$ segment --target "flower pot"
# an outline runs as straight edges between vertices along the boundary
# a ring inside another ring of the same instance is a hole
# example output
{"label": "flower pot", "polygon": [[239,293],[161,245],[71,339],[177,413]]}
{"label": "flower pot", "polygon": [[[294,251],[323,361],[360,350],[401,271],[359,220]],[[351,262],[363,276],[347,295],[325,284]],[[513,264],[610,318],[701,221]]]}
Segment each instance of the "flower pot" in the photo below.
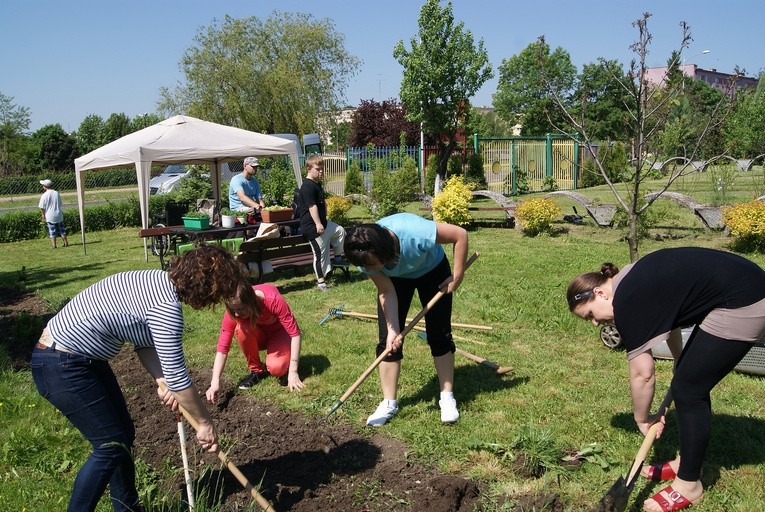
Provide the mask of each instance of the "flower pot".
{"label": "flower pot", "polygon": [[225,228],[231,228],[235,227],[236,217],[232,215],[221,215],[221,226]]}
{"label": "flower pot", "polygon": [[276,222],[287,221],[292,218],[293,210],[292,208],[284,208],[286,209],[275,210],[271,210],[261,209],[261,215],[263,222]]}
{"label": "flower pot", "polygon": [[186,217],[182,217],[184,227],[191,229],[205,229],[209,228],[209,217]]}
{"label": "flower pot", "polygon": [[245,215],[241,215],[236,217],[236,219],[240,224],[244,225],[248,223],[248,218],[246,214]]}

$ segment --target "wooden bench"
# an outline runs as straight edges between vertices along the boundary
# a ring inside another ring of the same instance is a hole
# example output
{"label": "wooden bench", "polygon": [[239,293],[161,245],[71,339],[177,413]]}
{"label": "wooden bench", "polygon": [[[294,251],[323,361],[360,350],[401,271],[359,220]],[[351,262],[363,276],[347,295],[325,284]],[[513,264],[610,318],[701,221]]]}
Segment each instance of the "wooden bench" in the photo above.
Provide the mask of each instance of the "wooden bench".
{"label": "wooden bench", "polygon": [[[297,270],[303,267],[313,267],[313,252],[307,239],[301,235],[293,235],[282,237],[245,241],[240,246],[237,258],[253,270],[253,265],[257,266],[257,277],[253,276],[257,282],[261,282],[264,274],[264,263],[269,261],[273,272],[281,270]],[[346,279],[350,279],[348,264],[339,264],[333,261],[331,269],[341,268]],[[330,249],[330,259],[335,255]]]}

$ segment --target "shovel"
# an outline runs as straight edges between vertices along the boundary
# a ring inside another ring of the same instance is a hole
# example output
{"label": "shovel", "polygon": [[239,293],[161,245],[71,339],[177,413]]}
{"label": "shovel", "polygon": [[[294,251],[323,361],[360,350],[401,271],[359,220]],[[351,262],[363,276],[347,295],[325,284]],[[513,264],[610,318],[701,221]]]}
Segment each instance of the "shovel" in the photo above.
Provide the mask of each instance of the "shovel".
{"label": "shovel", "polygon": [[[591,509],[590,512],[623,512],[626,508],[629,496],[634,486],[647,455],[651,448],[656,436],[660,424],[658,420],[649,429],[644,439],[628,472],[626,477],[620,476],[603,497],[595,508]],[[672,402],[671,390],[668,390],[666,395],[657,412],[654,416],[659,417],[665,414],[666,410]]]}
{"label": "shovel", "polygon": [[[239,469],[229,458],[226,453],[219,449],[216,453],[221,462],[226,465],[229,470],[240,483],[251,495],[262,509],[267,512],[276,512],[272,505],[258,491],[249,481],[243,473]],[[179,405],[179,409],[183,416],[195,430],[199,430],[199,424],[195,419],[184,407]],[[161,389],[166,390],[165,384],[160,384]]]}
{"label": "shovel", "polygon": [[[322,421],[326,419],[342,406],[342,405],[350,396],[380,364],[389,354],[389,350],[385,349],[377,358],[333,405]],[[425,315],[446,293],[442,291],[438,291],[428,303],[412,320],[400,333],[400,337],[403,339]],[[480,254],[476,252],[468,258],[465,264],[465,270],[467,270]]]}

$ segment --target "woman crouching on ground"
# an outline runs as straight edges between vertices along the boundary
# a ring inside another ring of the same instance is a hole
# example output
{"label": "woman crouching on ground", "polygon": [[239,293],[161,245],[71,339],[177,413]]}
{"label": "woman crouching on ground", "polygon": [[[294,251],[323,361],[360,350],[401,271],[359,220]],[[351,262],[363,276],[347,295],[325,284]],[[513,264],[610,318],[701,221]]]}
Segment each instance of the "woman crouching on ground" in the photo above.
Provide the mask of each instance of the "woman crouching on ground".
{"label": "woman crouching on ground", "polygon": [[[700,477],[711,429],[711,391],[741,360],[765,331],[765,271],[752,262],[735,254],[710,249],[689,247],[658,250],[624,267],[621,271],[611,263],[602,264],[601,271],[582,274],[573,280],[567,290],[568,306],[574,314],[597,325],[614,322],[627,352],[634,419],[644,436],[652,423],[649,412],[654,395],[655,378],[652,348],[675,334],[669,344],[676,364],[670,388],[676,406],[680,445],[679,455],[675,460],[644,467],[643,475],[654,480],[672,480],[672,484],[644,502],[644,510],[663,512],[685,509],[702,498],[703,489]],[[679,333],[680,327],[696,324],[684,348]],[[657,437],[663,432],[665,419],[662,415]]]}
{"label": "woman crouching on ground", "polygon": [[[233,336],[235,336],[248,364],[249,374],[238,383],[239,389],[247,389],[253,386],[269,375],[279,378],[291,391],[305,387],[298,375],[298,367],[302,341],[300,328],[288,304],[273,284],[260,284],[252,286],[243,282],[237,288],[235,295],[226,301],[226,311],[223,316],[217,350],[212,372],[211,384],[206,393],[208,400],[213,403],[217,402],[222,372],[225,367]],[[259,355],[262,350],[266,351],[265,369]]]}

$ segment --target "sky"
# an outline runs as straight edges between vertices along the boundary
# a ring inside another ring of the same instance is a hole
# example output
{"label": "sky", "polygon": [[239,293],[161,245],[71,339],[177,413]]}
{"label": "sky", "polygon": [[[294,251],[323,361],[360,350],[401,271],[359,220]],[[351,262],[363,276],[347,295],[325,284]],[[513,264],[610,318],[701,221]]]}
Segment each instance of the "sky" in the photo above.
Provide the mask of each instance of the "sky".
{"label": "sky", "polygon": [[[403,67],[391,55],[396,44],[402,40],[408,50],[417,34],[421,0],[386,0],[379,2],[348,0],[1,0],[0,5],[0,93],[13,99],[13,104],[31,109],[30,132],[58,122],[67,132],[75,131],[86,116],[93,113],[106,118],[113,113],[125,113],[130,117],[155,111],[160,87],[176,87],[185,80],[178,63],[199,30],[228,15],[235,18],[256,17],[264,20],[274,12],[309,12],[318,20],[328,20],[343,37],[346,50],[361,60],[360,72],[348,81],[345,93],[347,105],[356,106],[361,100],[398,98]],[[647,64],[663,67],[672,51],[679,48],[681,34],[680,21],[689,22],[693,40],[683,55],[684,62],[731,74],[736,66],[745,69],[748,76],[757,76],[765,67],[765,45],[762,35],[765,3],[758,0],[729,0],[723,3],[706,0],[582,0],[578,1],[452,0],[454,18],[478,40],[483,40],[495,75],[470,101],[476,106],[490,106],[498,83],[498,66],[543,35],[550,47],[566,49],[578,70],[602,57],[619,61],[626,68],[635,55],[629,48],[639,35],[631,23],[650,11],[649,30],[654,35]]]}

